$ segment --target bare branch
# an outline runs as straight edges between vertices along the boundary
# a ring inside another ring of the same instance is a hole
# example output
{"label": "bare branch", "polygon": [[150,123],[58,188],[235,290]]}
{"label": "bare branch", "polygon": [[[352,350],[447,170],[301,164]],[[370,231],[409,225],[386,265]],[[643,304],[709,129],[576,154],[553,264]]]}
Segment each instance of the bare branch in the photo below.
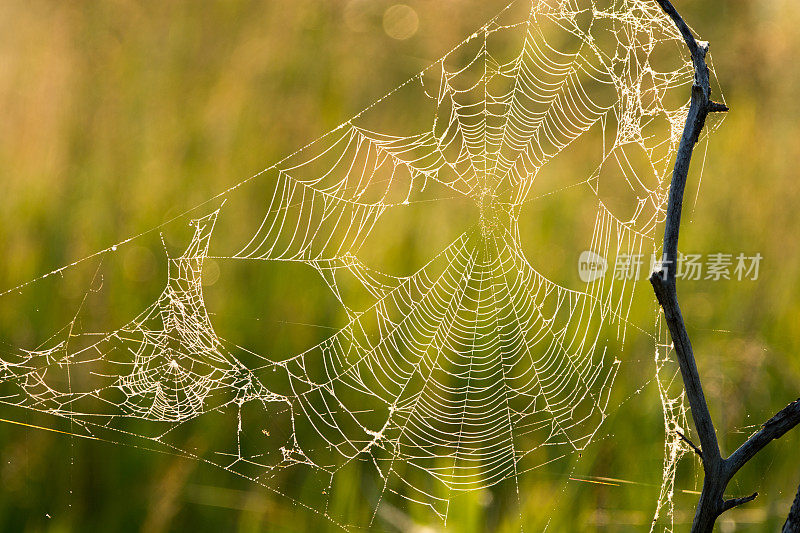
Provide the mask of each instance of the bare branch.
{"label": "bare branch", "polygon": [[[656,0],[664,12],[672,19],[682,36],[694,59],[696,53],[699,53],[701,48],[699,43],[696,40],[688,26],[669,0]],[[703,51],[703,56],[705,55]]]}
{"label": "bare branch", "polygon": [[701,449],[699,448],[679,430],[676,430],[676,432],[681,438],[683,440],[691,447],[700,458],[701,460],[703,459],[703,455]]}
{"label": "bare branch", "polygon": [[753,500],[757,495],[724,500],[723,493],[732,476],[751,458],[773,440],[780,437],[800,422],[800,400],[789,405],[764,424],[763,428],[751,437],[728,459],[722,458],[715,429],[704,394],[692,347],[678,303],[676,281],[678,246],[683,198],[693,151],[709,113],[729,111],[726,105],[711,101],[709,70],[705,59],[709,44],[697,41],[688,26],[669,0],[655,0],[673,21],[688,47],[694,68],[694,79],[689,107],[673,170],[666,214],[662,264],[661,269],[651,275],[650,280],[662,309],[673,342],[693,420],[700,443],[700,449],[679,433],[701,457],[704,470],[704,483],[691,529],[692,533],[710,533],[718,516],[731,508]]}
{"label": "bare branch", "polygon": [[800,533],[800,488],[799,487],[789,513],[782,529],[782,533]]}
{"label": "bare branch", "polygon": [[678,304],[675,277],[678,254],[677,249],[684,192],[693,151],[710,110],[709,70],[705,62],[707,43],[699,44],[679,14],[668,0],[657,0],[662,9],[671,17],[681,33],[691,53],[695,71],[695,79],[684,129],[677,153],[669,192],[663,248],[663,271],[654,273],[650,279],[659,302],[664,310],[665,318],[672,337],[693,419],[705,458],[712,461],[721,459],[715,430],[703,391],[691,344]]}
{"label": "bare branch", "polygon": [[749,502],[753,500],[758,496],[758,492],[756,492],[748,496],[730,499],[724,501],[722,506],[721,513],[743,504]]}
{"label": "bare branch", "polygon": [[730,478],[757,453],[773,440],[778,439],[800,423],[800,397],[784,408],[763,424],[762,428],[743,443],[726,461],[726,467]]}
{"label": "bare branch", "polygon": [[[673,342],[695,426],[705,458],[714,460],[721,458],[715,430],[708,408],[702,387],[691,344],[678,304],[674,278],[670,281],[664,281],[660,273],[654,273],[650,279],[664,314]],[[673,176],[673,187],[676,180]]]}

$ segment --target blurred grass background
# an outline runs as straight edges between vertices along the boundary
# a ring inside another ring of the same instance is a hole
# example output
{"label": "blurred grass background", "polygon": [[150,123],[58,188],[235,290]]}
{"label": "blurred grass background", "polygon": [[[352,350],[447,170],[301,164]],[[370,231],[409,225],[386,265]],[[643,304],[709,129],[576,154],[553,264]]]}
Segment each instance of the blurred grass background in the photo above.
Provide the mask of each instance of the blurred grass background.
{"label": "blurred grass background", "polygon": [[[0,290],[7,289],[158,225],[277,160],[334,127],[443,54],[497,12],[505,2],[456,0],[406,2],[418,15],[418,30],[403,40],[383,26],[384,13],[395,2],[282,0],[254,2],[70,2],[3,0],[0,13]],[[764,257],[759,281],[684,282],[680,287],[682,304],[724,450],[730,452],[758,424],[797,396],[800,379],[800,246],[798,242],[800,189],[796,171],[800,157],[800,63],[800,5],[789,0],[680,0],[675,4],[702,38],[711,41],[714,67],[732,112],[694,164],[681,247],[686,252],[761,253]],[[0,528],[11,531],[172,530],[299,531],[332,526],[261,487],[196,461],[0,423]],[[599,487],[558,478],[551,484],[533,485],[521,500],[525,516],[552,516],[551,530],[640,531],[648,527],[656,494],[663,442],[660,409],[652,392],[628,404],[630,420],[618,421],[613,438],[603,440],[592,474],[621,476],[641,484]],[[775,443],[743,470],[729,488],[738,495],[760,492],[757,501],[725,515],[719,531],[769,531],[783,522],[800,478],[800,432]],[[69,320],[98,264],[92,262],[67,273],[59,285],[40,283],[0,300],[0,341],[4,347],[37,345],[53,333],[52,326]],[[121,251],[115,272],[124,283],[112,284],[91,311],[94,327],[110,329],[125,322],[158,295],[163,266],[157,234]],[[477,496],[459,502],[451,530],[515,529],[519,526]],[[231,274],[225,291],[245,293],[250,301],[286,302],[274,294],[283,274],[252,282],[252,274]],[[219,295],[209,295],[229,311],[224,325],[256,344],[265,330],[286,333],[287,329],[248,321]],[[378,525],[389,530],[442,526],[399,510]],[[678,487],[695,490],[697,462],[687,457],[680,467]],[[677,495],[677,529],[685,529],[696,495]],[[630,350],[643,360],[650,357],[646,340],[632,340]],[[176,230],[165,237],[178,250],[188,241]],[[196,437],[198,447],[212,446],[215,429]],[[37,421],[3,409],[3,419]],[[355,477],[350,498],[359,498],[363,489]],[[697,169],[705,168],[696,201]],[[311,321],[325,324],[324,308]]]}

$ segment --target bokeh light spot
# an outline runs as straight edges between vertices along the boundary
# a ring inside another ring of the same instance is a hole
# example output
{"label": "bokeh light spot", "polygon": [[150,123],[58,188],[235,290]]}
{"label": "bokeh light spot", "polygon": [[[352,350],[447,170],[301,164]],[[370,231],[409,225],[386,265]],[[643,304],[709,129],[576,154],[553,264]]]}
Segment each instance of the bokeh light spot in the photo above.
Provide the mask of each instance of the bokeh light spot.
{"label": "bokeh light spot", "polygon": [[384,12],[383,21],[383,26],[387,35],[398,40],[404,40],[410,38],[417,32],[419,25],[419,19],[415,10],[409,6],[404,4],[397,4],[390,7]]}

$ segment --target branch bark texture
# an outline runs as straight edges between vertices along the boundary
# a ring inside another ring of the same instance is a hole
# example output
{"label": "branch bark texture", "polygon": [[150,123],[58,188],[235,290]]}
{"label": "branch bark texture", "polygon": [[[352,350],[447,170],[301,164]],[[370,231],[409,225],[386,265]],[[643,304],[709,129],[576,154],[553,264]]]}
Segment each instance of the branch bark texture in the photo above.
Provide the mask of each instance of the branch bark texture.
{"label": "branch bark texture", "polygon": [[800,533],[800,486],[798,490],[786,521],[783,526],[782,533]]}
{"label": "branch bark texture", "polygon": [[717,435],[704,393],[692,346],[678,302],[676,276],[678,245],[683,199],[693,151],[703,129],[709,113],[729,111],[726,106],[711,100],[710,77],[706,59],[708,43],[697,41],[688,26],[669,0],[656,0],[664,12],[671,18],[681,35],[691,55],[694,71],[694,79],[688,113],[676,156],[669,192],[664,234],[662,268],[651,275],[650,280],[664,315],[673,343],[694,424],[700,444],[700,455],[704,471],[703,487],[691,529],[692,533],[711,533],[718,516],[729,509],[753,500],[758,494],[725,500],[724,493],[729,481],[740,468],[771,441],[780,437],[800,422],[800,400],[794,402],[775,415],[728,458],[723,458],[717,439]]}

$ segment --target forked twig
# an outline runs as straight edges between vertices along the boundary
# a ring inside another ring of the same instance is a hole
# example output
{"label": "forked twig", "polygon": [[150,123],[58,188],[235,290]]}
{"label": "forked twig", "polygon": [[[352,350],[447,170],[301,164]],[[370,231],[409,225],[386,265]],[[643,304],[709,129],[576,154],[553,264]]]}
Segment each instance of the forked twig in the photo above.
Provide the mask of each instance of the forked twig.
{"label": "forked twig", "polygon": [[800,400],[793,402],[770,419],[728,458],[723,458],[718,443],[716,431],[706,401],[691,344],[678,303],[676,285],[677,249],[684,192],[692,155],[709,113],[728,111],[726,105],[711,101],[709,70],[705,59],[709,43],[698,42],[680,15],[669,0],[656,0],[665,13],[672,19],[689,49],[694,69],[694,78],[689,109],[674,165],[668,200],[663,248],[662,268],[651,275],[650,280],[663,311],[679,364],[685,390],[700,443],[700,454],[704,470],[704,483],[691,529],[692,533],[710,533],[718,516],[729,509],[753,500],[757,493],[744,497],[725,500],[724,493],[729,481],[740,468],[771,441],[780,437],[800,422]]}

